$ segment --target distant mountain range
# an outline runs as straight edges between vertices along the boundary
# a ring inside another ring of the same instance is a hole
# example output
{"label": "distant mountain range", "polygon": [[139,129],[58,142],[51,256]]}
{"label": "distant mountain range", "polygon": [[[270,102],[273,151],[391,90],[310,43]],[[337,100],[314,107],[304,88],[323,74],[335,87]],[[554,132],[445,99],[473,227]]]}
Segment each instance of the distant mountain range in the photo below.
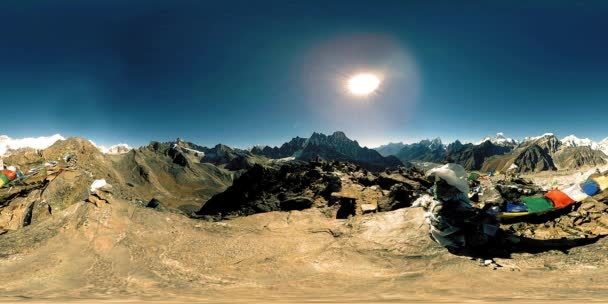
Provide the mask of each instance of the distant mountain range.
{"label": "distant mountain range", "polygon": [[446,146],[437,138],[433,140],[424,140],[412,144],[392,143],[375,149],[385,155],[393,155],[403,162],[411,162],[416,161],[440,163],[445,162],[454,162],[463,165],[466,169],[487,171],[494,170],[505,170],[515,164],[519,172],[536,172],[548,170],[567,169],[573,169],[606,164],[608,157],[608,138],[598,143],[588,139],[580,139],[573,135],[568,136],[560,141],[551,133],[547,133],[540,136],[526,137],[522,142],[506,137],[502,132],[493,137],[487,137],[476,144],[469,143],[463,144],[458,140]]}
{"label": "distant mountain range", "polygon": [[[434,163],[453,162],[461,164],[468,170],[505,170],[515,164],[520,172],[535,172],[547,170],[570,169],[602,165],[606,163],[608,158],[608,137],[599,143],[586,138],[582,139],[570,134],[561,140],[549,133],[538,136],[527,137],[520,141],[507,137],[502,133],[486,137],[481,142],[464,144],[458,140],[445,146],[439,137],[410,144],[392,143],[373,149],[363,147],[355,140],[349,139],[344,132],[337,131],[330,135],[315,132],[308,138],[296,137],[278,147],[256,146],[249,150],[238,149],[219,144],[211,148],[201,146],[178,139],[174,144],[181,148],[174,156],[175,161],[185,165],[188,157],[196,157],[196,162],[209,163],[231,170],[239,170],[251,168],[255,164],[264,162],[261,157],[272,160],[293,160],[307,161],[317,159],[347,161],[354,163],[371,170],[378,171],[390,167],[408,165],[412,162],[425,162]],[[14,139],[4,135],[0,137],[0,155],[10,155],[11,151],[25,148],[44,149],[58,141],[65,140],[60,134],[46,137]],[[104,154],[123,154],[134,150],[125,143],[106,148],[89,141],[95,147]]]}
{"label": "distant mountain range", "polygon": [[[14,139],[5,135],[0,135],[0,156],[4,155],[11,150],[16,150],[26,148],[30,148],[39,150],[45,149],[52,145],[56,142],[61,140],[65,140],[65,138],[59,134],[56,134],[51,136],[45,136],[34,138],[30,138]],[[111,146],[108,149],[104,146],[99,146],[89,139],[89,142],[104,154],[122,154],[131,150],[132,148],[126,144],[119,144]]]}
{"label": "distant mountain range", "polygon": [[517,143],[516,141],[505,137],[501,132],[495,137],[487,137],[478,144],[474,144],[470,143],[464,144],[457,140],[447,146],[443,144],[440,138],[436,138],[432,140],[423,140],[417,143],[409,144],[391,144],[376,148],[377,151],[381,151],[387,155],[393,155],[403,162],[410,162],[414,161],[439,163],[444,162],[455,162],[461,164],[466,168],[470,170],[480,170],[486,158],[496,155],[504,154],[510,152]]}
{"label": "distant mountain range", "polygon": [[607,163],[608,157],[598,146],[584,145],[576,145],[579,141],[574,136],[570,136],[567,141],[561,141],[550,132],[541,136],[528,138],[516,147],[512,152],[505,155],[493,157],[484,163],[482,170],[505,170],[514,164],[518,166],[517,171],[522,172],[537,172],[549,170],[566,169],[576,169],[584,167],[603,165]]}

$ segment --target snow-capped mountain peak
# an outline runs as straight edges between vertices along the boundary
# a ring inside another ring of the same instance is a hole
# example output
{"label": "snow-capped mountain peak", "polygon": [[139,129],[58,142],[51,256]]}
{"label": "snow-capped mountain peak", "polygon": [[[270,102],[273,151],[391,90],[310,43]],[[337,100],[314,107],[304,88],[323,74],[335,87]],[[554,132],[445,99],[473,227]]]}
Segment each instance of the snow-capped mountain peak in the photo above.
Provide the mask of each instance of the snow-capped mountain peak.
{"label": "snow-capped mountain peak", "polygon": [[525,137],[523,141],[531,141],[540,139],[544,137],[554,136],[554,134],[552,133],[544,133],[543,135],[531,137]]}
{"label": "snow-capped mountain peak", "polygon": [[89,140],[89,142],[103,153],[106,154],[123,154],[128,152],[133,149],[127,144],[119,144],[113,145],[108,148],[102,145],[102,146],[97,145],[96,143],[91,140]]}
{"label": "snow-capped mountain peak", "polygon": [[490,141],[494,144],[504,146],[514,146],[518,144],[518,141],[514,139],[506,137],[503,132],[498,132],[494,137],[488,136],[486,137],[481,141],[476,144],[480,144],[486,141]]}
{"label": "snow-capped mountain peak", "polygon": [[127,144],[116,144],[101,152],[108,154],[123,154],[128,152],[133,149]]}
{"label": "snow-capped mountain peak", "polygon": [[607,155],[608,155],[608,137],[604,139],[597,144],[597,149],[603,152]]}
{"label": "snow-capped mountain peak", "polygon": [[590,139],[589,138],[585,138],[581,139],[577,137],[574,135],[571,135],[564,137],[561,141],[563,145],[571,147],[588,146],[592,148],[593,149],[598,149],[598,144]]}
{"label": "snow-capped mountain peak", "polygon": [[51,136],[45,136],[34,138],[28,138],[14,139],[9,137],[5,135],[0,135],[0,157],[10,150],[14,150],[24,148],[45,149],[52,145],[59,140],[65,140],[65,138],[59,134],[56,134]]}

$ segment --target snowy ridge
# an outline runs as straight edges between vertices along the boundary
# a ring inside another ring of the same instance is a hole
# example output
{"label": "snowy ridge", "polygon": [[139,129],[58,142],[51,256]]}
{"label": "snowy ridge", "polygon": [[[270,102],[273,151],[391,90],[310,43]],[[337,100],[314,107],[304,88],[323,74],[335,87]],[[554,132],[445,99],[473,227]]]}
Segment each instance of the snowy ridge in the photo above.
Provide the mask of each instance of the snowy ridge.
{"label": "snowy ridge", "polygon": [[507,146],[514,146],[518,144],[518,141],[514,139],[506,137],[503,132],[498,132],[495,137],[491,137],[491,136],[486,137],[482,140],[479,142],[475,144],[478,145],[486,141],[490,141],[492,143],[496,145]]}
{"label": "snowy ridge", "polygon": [[102,150],[103,153],[110,154],[123,154],[128,152],[133,149],[127,144],[117,144],[105,149],[107,150]]}
{"label": "snowy ridge", "polygon": [[581,139],[577,137],[574,135],[570,135],[565,137],[564,137],[561,141],[563,145],[570,147],[588,146],[595,150],[599,149],[599,145],[595,142],[588,138],[585,138]]}
{"label": "snowy ridge", "polygon": [[554,134],[552,133],[546,133],[540,136],[530,137],[525,137],[523,141],[531,141],[543,138],[543,137],[554,136]]}
{"label": "snowy ridge", "polygon": [[599,150],[608,155],[608,138],[606,138],[599,142],[599,143],[587,138],[580,139],[574,135],[569,135],[561,140],[562,144],[569,147],[575,147],[588,146],[592,149]]}
{"label": "snowy ridge", "polygon": [[96,143],[91,140],[89,140],[89,142],[103,153],[106,154],[123,154],[128,152],[133,149],[127,144],[119,144],[113,145],[108,148],[102,145],[102,146],[97,145]]}
{"label": "snowy ridge", "polygon": [[13,150],[24,148],[45,149],[52,145],[57,141],[61,140],[65,140],[65,138],[59,134],[56,134],[51,136],[44,136],[35,138],[31,138],[13,139],[5,135],[0,135],[0,156],[5,155],[8,151]]}

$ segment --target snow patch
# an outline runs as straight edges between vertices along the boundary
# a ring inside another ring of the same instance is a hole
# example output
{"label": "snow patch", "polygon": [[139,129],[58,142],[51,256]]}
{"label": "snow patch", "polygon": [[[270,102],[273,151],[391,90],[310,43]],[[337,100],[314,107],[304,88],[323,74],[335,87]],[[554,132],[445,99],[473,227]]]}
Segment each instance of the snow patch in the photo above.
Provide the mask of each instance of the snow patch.
{"label": "snow patch", "polygon": [[13,150],[24,148],[45,149],[52,145],[56,142],[60,140],[65,140],[65,138],[59,134],[56,134],[51,136],[44,136],[35,138],[31,138],[13,139],[5,135],[0,135],[0,156],[5,155],[8,151]]}
{"label": "snow patch", "polygon": [[270,161],[274,163],[283,163],[293,161],[296,159],[294,156],[290,156],[292,157],[288,157],[276,159],[271,159]]}

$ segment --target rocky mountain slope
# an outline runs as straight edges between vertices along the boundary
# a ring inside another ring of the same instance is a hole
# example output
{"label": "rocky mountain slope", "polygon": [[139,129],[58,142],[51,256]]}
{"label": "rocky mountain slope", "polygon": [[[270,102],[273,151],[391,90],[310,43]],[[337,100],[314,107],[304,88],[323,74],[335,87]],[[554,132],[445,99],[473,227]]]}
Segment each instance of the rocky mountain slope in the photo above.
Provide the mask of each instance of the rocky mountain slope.
{"label": "rocky mountain slope", "polygon": [[276,147],[272,148],[268,147],[261,148],[255,147],[250,151],[254,154],[261,155],[271,158],[277,158],[294,157],[299,160],[309,161],[318,158],[330,161],[335,160],[354,162],[371,170],[382,170],[388,167],[396,167],[404,165],[396,158],[391,156],[384,157],[374,150],[366,147],[361,147],[357,141],[349,139],[343,132],[335,132],[329,135],[314,132],[309,138],[305,139],[297,137],[287,143],[283,144],[280,148]]}
{"label": "rocky mountain slope", "polygon": [[[25,170],[39,164],[51,161],[57,161],[57,167],[71,167],[75,173],[58,172],[55,180],[60,181],[66,179],[66,183],[74,183],[73,187],[82,193],[87,193],[86,189],[94,179],[104,179],[114,185],[114,191],[129,200],[146,202],[154,198],[161,200],[167,207],[189,212],[198,210],[203,203],[213,195],[222,191],[232,184],[233,178],[241,173],[209,163],[201,162],[201,156],[175,143],[164,143],[154,142],[147,146],[131,150],[127,153],[116,155],[104,154],[87,140],[79,138],[64,139],[41,151],[27,150],[12,154],[4,159],[4,163],[13,165]],[[39,201],[41,205],[50,204],[52,213],[54,203]],[[69,163],[64,162],[67,155],[71,157]],[[58,192],[58,201],[65,201]],[[57,208],[65,208],[61,203]],[[47,187],[44,183],[39,187]]]}
{"label": "rocky mountain slope", "polygon": [[387,157],[385,156],[395,155],[407,145],[403,143],[390,143],[388,144],[379,146],[373,149],[375,150],[381,154],[381,155]]}
{"label": "rocky mountain slope", "polygon": [[400,151],[394,155],[403,162],[417,161],[436,162],[442,162],[445,158],[445,147],[440,139],[437,138],[432,140],[423,140],[418,143],[410,144],[404,146]]}
{"label": "rocky mountain slope", "polygon": [[482,171],[496,170],[503,171],[507,169],[513,164],[518,165],[517,172],[537,172],[549,170],[568,169],[578,169],[586,167],[603,165],[607,163],[608,157],[604,153],[599,150],[595,150],[588,146],[574,146],[571,144],[564,144],[552,134],[545,134],[542,136],[527,138],[510,153],[506,155],[492,157],[485,162],[482,167]]}
{"label": "rocky mountain slope", "polygon": [[512,149],[511,145],[497,144],[487,140],[477,145],[471,144],[463,144],[458,141],[448,145],[446,152],[446,158],[451,162],[460,164],[468,170],[480,170],[484,162],[489,158],[496,155],[502,155],[511,151]]}

